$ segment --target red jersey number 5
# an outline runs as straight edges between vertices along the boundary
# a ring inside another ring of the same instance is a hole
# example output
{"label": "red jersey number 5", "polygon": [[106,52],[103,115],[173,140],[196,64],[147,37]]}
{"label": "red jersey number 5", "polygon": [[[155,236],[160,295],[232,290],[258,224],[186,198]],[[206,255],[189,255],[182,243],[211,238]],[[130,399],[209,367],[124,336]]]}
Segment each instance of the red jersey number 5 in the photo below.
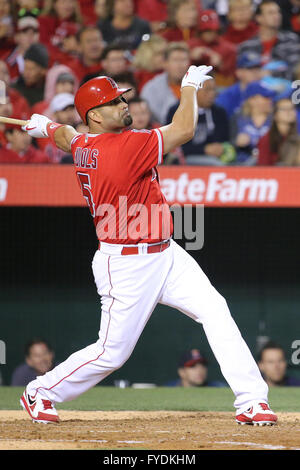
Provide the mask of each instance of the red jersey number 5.
{"label": "red jersey number 5", "polygon": [[95,217],[95,206],[91,190],[90,178],[89,174],[83,173],[77,173],[78,178],[79,180],[83,195],[85,198],[89,207],[92,217]]}

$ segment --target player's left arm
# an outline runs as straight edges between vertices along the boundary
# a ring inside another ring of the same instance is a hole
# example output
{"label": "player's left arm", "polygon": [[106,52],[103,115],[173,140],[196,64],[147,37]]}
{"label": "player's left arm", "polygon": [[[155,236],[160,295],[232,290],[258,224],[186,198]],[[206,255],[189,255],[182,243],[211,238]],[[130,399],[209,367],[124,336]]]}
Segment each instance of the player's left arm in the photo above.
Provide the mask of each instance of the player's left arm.
{"label": "player's left arm", "polygon": [[35,138],[44,138],[49,137],[57,147],[66,152],[71,153],[71,142],[74,137],[79,134],[72,126],[68,125],[62,125],[52,121],[45,116],[38,114],[33,114],[27,124],[21,128],[25,131],[31,136]]}

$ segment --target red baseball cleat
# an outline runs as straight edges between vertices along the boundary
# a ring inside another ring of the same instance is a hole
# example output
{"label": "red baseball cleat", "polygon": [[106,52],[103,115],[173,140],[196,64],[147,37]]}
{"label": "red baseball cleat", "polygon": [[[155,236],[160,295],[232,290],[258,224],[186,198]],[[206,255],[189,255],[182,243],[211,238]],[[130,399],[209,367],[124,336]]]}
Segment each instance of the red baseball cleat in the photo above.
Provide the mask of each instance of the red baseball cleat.
{"label": "red baseball cleat", "polygon": [[274,412],[270,409],[268,404],[263,402],[259,402],[254,404],[248,409],[242,413],[236,415],[236,422],[242,425],[246,424],[251,425],[256,425],[261,426],[268,425],[272,425],[276,424],[278,418]]}
{"label": "red baseball cleat", "polygon": [[34,398],[29,395],[25,390],[20,400],[21,405],[28,413],[34,422],[45,423],[45,424],[50,423],[59,423],[59,418],[57,412],[51,401],[40,397],[39,394]]}

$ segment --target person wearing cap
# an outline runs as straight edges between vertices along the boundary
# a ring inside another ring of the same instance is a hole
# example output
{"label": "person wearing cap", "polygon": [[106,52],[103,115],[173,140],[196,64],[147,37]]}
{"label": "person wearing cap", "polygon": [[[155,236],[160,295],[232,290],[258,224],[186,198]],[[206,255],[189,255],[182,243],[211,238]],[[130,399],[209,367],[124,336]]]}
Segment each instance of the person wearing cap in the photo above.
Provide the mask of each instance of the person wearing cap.
{"label": "person wearing cap", "polygon": [[10,76],[12,80],[16,80],[24,71],[24,56],[29,47],[34,44],[38,44],[39,40],[39,23],[37,19],[33,16],[28,15],[18,19],[17,24],[17,29],[14,37],[16,46],[6,54],[3,58],[6,62],[9,68]]}
{"label": "person wearing cap", "polygon": [[257,32],[258,26],[253,19],[254,14],[253,1],[251,0],[229,0],[228,4],[229,8],[227,18],[229,22],[224,33],[222,34],[222,38],[231,43],[237,45],[249,39],[254,36]]}
{"label": "person wearing cap", "polygon": [[237,66],[235,75],[238,80],[236,83],[226,88],[219,93],[216,99],[216,104],[224,108],[226,111],[229,118],[236,112],[237,112],[243,100],[243,95],[246,88],[249,84],[255,81],[259,81],[262,77],[261,62],[261,57],[255,53],[250,52],[240,55],[237,59]]}
{"label": "person wearing cap", "polygon": [[[51,100],[50,105],[50,109],[52,118],[57,122],[59,122],[64,125],[76,126],[80,119],[75,109],[74,100],[74,95],[70,93],[59,93]],[[44,151],[48,156],[51,163],[73,163],[73,158],[68,153],[63,151],[53,144],[50,139],[41,138],[37,139],[37,143],[40,149]]]}
{"label": "person wearing cap", "polygon": [[19,77],[17,81],[13,86],[25,97],[29,104],[31,106],[43,99],[44,93],[46,72],[47,72],[49,57],[46,47],[41,44],[33,44],[26,52],[24,56],[24,69],[23,74]]}
{"label": "person wearing cap", "polygon": [[203,10],[200,15],[198,25],[198,36],[188,41],[188,44],[191,49],[191,59],[195,64],[206,63],[213,66],[215,71],[215,78],[218,86],[229,86],[235,81],[235,77],[234,73],[236,68],[236,47],[222,38],[220,35],[221,26],[219,18],[217,14],[214,10]]}
{"label": "person wearing cap", "polygon": [[216,387],[220,387],[227,386],[226,383],[217,381],[209,382],[208,379],[208,362],[199,349],[193,349],[184,353],[179,362],[177,371],[179,378],[173,381],[168,382],[166,386],[196,387],[209,386]]}
{"label": "person wearing cap", "polygon": [[275,96],[275,92],[269,89],[260,82],[252,82],[246,89],[243,98],[244,100],[240,111],[232,120],[232,130],[231,128],[232,141],[237,150],[237,163],[247,164],[254,164],[253,151],[256,147],[258,142],[268,131],[271,124],[272,106]]}
{"label": "person wearing cap", "polygon": [[254,52],[261,55],[263,65],[273,60],[282,60],[288,62],[288,67],[286,72],[284,78],[291,79],[295,65],[300,61],[300,45],[298,35],[290,31],[281,30],[282,20],[282,16],[280,8],[275,0],[264,0],[258,5],[256,10],[255,19],[259,26],[258,33],[252,38],[244,42],[239,46],[238,55],[248,52]]}
{"label": "person wearing cap", "polygon": [[44,99],[43,101],[39,102],[32,106],[32,114],[36,113],[45,115],[50,118],[53,118],[52,112],[50,108],[50,104],[52,100],[57,94],[62,93],[70,93],[74,95],[78,88],[78,81],[75,75],[70,68],[64,65],[55,65],[48,70],[46,77]]}
{"label": "person wearing cap", "polygon": [[75,23],[63,22],[55,31],[55,33],[51,39],[50,43],[47,46],[49,52],[51,64],[67,64],[75,58],[79,57],[80,53],[78,37],[77,37],[80,27],[79,25]]}

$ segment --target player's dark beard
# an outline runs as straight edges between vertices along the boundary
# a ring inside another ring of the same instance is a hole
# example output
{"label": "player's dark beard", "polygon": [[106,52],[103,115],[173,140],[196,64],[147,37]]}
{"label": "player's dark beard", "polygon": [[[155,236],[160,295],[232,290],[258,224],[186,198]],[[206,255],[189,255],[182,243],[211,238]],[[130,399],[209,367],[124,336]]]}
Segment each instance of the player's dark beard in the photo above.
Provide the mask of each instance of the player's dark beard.
{"label": "player's dark beard", "polygon": [[124,125],[127,127],[131,125],[133,121],[131,115],[126,115],[124,119]]}

